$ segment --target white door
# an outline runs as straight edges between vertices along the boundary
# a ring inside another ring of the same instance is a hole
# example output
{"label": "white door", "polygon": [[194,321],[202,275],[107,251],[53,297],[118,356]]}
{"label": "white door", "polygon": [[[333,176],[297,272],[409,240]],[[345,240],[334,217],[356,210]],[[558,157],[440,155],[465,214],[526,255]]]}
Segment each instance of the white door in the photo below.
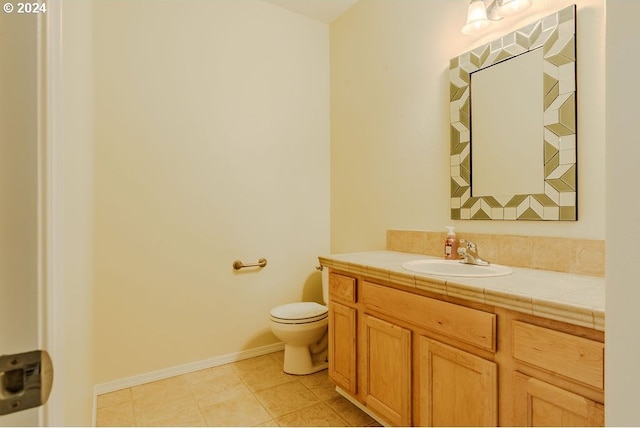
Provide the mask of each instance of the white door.
{"label": "white door", "polygon": [[[39,290],[38,195],[38,27],[36,15],[22,15],[0,11],[0,355],[20,353],[39,349]],[[38,409],[35,408],[0,417],[0,426],[38,426]],[[0,383],[0,400],[2,397],[2,383]]]}

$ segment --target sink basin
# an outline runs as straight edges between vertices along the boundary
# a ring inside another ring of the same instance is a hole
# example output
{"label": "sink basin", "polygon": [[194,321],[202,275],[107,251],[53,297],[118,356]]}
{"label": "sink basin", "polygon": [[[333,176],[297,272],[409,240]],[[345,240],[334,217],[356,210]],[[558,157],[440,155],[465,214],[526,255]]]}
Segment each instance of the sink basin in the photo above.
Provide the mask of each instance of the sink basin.
{"label": "sink basin", "polygon": [[455,260],[425,259],[407,262],[402,264],[402,268],[414,272],[435,275],[462,277],[490,277],[508,275],[512,273],[511,269],[504,266],[492,264],[488,266],[483,266],[468,264]]}

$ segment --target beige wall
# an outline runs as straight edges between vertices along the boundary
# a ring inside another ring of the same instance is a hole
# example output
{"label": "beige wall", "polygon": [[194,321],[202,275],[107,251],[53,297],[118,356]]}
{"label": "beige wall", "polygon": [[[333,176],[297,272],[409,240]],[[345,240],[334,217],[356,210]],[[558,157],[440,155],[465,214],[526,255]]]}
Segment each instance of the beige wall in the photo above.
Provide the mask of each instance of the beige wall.
{"label": "beige wall", "polygon": [[640,300],[640,289],[637,285],[640,274],[636,244],[640,241],[640,224],[638,220],[640,201],[636,185],[640,180],[638,165],[640,154],[637,127],[637,101],[640,96],[640,85],[632,72],[640,67],[640,59],[637,54],[640,49],[640,30],[635,21],[640,14],[640,2],[621,0],[607,0],[607,36],[606,40],[607,88],[606,108],[607,120],[606,138],[607,194],[607,236],[606,357],[606,426],[640,426],[640,416],[638,412],[637,387],[640,383],[640,371],[637,366],[640,359],[640,338],[635,327],[640,325],[640,315],[637,304]]}
{"label": "beige wall", "polygon": [[459,31],[465,20],[468,1],[367,0],[359,2],[331,25],[331,252],[384,249],[386,229],[408,229],[444,231],[444,226],[452,224],[464,232],[498,233],[595,239],[605,239],[604,149],[604,111],[602,104],[604,93],[604,0],[585,0],[578,3],[578,106],[579,222],[451,221],[449,215],[449,141],[448,68],[450,59],[539,18],[576,2],[571,0],[538,0],[526,13],[495,23],[492,30],[478,37],[465,36]]}
{"label": "beige wall", "polygon": [[[153,1],[107,1],[95,2],[94,41],[96,108],[95,200],[95,345],[96,383],[102,383],[250,349],[279,342],[268,329],[269,309],[281,303],[320,298],[320,275],[315,270],[318,255],[329,251],[329,79],[328,26],[256,0],[217,0]],[[262,256],[269,262],[262,271],[233,272],[232,261],[256,262]]]}

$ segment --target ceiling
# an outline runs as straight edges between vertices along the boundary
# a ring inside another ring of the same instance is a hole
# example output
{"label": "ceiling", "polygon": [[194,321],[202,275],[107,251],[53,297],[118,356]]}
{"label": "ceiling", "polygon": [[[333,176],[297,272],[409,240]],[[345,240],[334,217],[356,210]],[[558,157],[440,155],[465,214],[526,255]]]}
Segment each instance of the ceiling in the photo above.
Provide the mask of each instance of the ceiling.
{"label": "ceiling", "polygon": [[359,0],[262,0],[265,2],[306,16],[312,19],[329,24],[342,14]]}

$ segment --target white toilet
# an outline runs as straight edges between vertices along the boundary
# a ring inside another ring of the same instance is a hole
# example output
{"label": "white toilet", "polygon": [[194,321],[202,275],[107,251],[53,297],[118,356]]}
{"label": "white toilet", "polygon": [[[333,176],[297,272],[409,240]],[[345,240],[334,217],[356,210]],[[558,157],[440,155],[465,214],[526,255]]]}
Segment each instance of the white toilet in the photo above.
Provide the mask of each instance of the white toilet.
{"label": "white toilet", "polygon": [[[327,306],[312,302],[300,302],[277,306],[270,311],[270,324],[272,332],[285,344],[284,357],[284,372],[297,375],[311,374],[327,368],[328,322],[328,310]],[[325,269],[322,276],[323,300],[328,303],[328,287]]]}

